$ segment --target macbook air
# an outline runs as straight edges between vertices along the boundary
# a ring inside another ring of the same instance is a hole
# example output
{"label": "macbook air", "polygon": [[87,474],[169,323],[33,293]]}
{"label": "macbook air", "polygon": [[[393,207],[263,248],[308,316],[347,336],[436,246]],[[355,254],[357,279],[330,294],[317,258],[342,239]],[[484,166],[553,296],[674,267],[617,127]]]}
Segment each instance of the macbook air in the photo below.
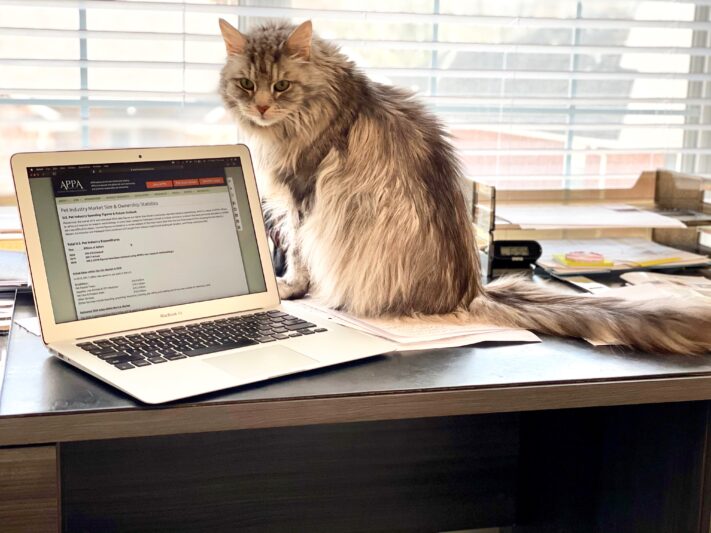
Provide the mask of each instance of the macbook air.
{"label": "macbook air", "polygon": [[284,307],[280,302],[252,164],[246,145],[106,150],[15,154],[11,162],[43,340],[57,357],[146,403],[160,403],[372,356],[394,349],[393,343],[337,324],[316,314]]}

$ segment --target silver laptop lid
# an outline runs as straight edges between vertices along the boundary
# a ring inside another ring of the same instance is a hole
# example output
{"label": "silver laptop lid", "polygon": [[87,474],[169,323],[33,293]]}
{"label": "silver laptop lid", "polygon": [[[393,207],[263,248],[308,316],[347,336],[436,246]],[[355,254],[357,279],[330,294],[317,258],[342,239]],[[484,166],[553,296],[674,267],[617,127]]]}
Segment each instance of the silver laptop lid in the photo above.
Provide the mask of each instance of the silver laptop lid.
{"label": "silver laptop lid", "polygon": [[[46,342],[113,332],[267,306],[278,302],[251,163],[245,147],[223,147],[220,154],[207,148],[85,152],[70,162],[56,153],[50,164],[33,153],[12,159],[38,305]],[[22,162],[26,180],[14,168]],[[197,150],[202,157],[188,156],[190,150]],[[82,335],[71,334],[80,324]],[[60,334],[47,336],[48,329]],[[118,151],[127,157],[115,157]]]}

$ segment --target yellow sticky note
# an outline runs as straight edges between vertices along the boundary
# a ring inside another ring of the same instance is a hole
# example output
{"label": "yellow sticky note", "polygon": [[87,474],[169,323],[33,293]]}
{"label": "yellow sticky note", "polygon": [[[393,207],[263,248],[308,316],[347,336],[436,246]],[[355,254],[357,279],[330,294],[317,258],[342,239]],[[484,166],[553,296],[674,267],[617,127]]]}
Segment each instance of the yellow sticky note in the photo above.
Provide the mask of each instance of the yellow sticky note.
{"label": "yellow sticky note", "polygon": [[614,262],[609,260],[589,261],[572,261],[566,258],[565,254],[554,254],[553,259],[557,262],[565,266],[574,267],[598,267],[613,266]]}

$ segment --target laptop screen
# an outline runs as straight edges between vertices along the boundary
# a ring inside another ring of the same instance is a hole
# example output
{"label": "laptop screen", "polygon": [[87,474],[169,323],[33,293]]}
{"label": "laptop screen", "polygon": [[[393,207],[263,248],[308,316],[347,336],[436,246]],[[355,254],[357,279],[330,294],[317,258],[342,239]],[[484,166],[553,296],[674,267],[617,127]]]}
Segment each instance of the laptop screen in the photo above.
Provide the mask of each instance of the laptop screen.
{"label": "laptop screen", "polygon": [[232,158],[140,162],[27,168],[55,321],[59,323],[262,292],[267,291],[240,160]]}

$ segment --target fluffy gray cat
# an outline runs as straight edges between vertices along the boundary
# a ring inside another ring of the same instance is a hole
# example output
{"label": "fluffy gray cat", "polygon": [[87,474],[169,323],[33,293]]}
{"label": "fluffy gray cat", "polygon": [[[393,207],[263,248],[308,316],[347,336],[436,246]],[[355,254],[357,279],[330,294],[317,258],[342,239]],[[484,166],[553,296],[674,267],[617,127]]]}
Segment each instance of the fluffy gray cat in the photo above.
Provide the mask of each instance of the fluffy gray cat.
{"label": "fluffy gray cat", "polygon": [[462,170],[441,123],[407,92],[369,80],[332,44],[313,35],[310,20],[296,27],[285,23],[268,24],[244,35],[224,20],[219,22],[229,56],[221,73],[220,92],[225,104],[257,150],[257,176],[271,213],[277,215],[288,246],[286,276],[278,281],[281,298],[298,298],[310,291],[333,307],[362,315],[454,314],[459,320],[477,320],[558,335],[590,338],[664,352],[701,353],[711,350],[711,306],[667,301],[665,305],[561,294],[518,278],[504,278],[485,286],[481,284],[477,248],[459,184]]}

